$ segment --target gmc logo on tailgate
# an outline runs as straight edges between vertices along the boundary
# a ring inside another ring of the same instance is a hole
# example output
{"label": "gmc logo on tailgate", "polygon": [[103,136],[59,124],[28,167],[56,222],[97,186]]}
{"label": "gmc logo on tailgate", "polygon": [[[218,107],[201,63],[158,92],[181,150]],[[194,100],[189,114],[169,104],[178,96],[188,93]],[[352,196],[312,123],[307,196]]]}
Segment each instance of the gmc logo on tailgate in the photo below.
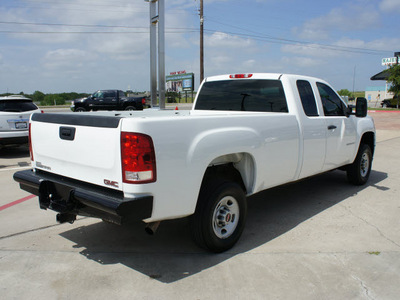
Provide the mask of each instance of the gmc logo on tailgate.
{"label": "gmc logo on tailgate", "polygon": [[119,186],[118,182],[114,181],[111,181],[107,179],[104,179],[104,184],[108,186],[112,186],[113,187],[118,188]]}

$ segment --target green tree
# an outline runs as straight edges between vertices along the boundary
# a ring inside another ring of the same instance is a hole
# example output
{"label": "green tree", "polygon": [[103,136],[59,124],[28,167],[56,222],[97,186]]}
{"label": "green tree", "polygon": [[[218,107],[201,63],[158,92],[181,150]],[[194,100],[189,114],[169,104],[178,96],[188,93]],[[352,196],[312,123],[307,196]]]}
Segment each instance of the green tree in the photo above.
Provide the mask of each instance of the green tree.
{"label": "green tree", "polygon": [[399,108],[400,87],[400,64],[396,64],[398,65],[391,66],[389,69],[390,76],[388,77],[387,81],[390,85],[389,92],[392,92],[397,98],[397,108]]}
{"label": "green tree", "polygon": [[63,97],[62,97],[58,94],[47,94],[44,98],[40,103],[43,106],[60,105],[66,104],[65,103],[65,101]]}
{"label": "green tree", "polygon": [[40,103],[44,100],[45,94],[39,91],[35,91],[32,96],[33,101],[36,102]]}
{"label": "green tree", "polygon": [[352,92],[351,92],[347,89],[341,89],[339,92],[338,90],[338,94],[341,96],[345,96],[354,97]]}

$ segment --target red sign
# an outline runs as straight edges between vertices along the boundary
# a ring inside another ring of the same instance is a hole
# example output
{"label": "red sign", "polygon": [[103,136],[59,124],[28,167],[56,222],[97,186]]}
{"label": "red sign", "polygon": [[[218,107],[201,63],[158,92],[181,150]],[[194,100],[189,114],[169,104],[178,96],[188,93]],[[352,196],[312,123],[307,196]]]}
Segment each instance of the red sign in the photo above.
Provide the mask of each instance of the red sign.
{"label": "red sign", "polygon": [[185,74],[186,74],[186,72],[184,69],[183,71],[171,72],[170,71],[170,75]]}

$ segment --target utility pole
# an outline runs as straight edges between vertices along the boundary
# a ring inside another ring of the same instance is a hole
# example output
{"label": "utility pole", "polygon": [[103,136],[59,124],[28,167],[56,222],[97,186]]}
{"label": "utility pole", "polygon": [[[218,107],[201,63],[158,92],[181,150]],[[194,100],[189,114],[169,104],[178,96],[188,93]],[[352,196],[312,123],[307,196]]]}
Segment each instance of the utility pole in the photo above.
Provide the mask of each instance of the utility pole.
{"label": "utility pole", "polygon": [[204,22],[203,13],[203,0],[200,0],[200,83],[203,81],[204,77],[204,53],[203,34],[203,26]]}

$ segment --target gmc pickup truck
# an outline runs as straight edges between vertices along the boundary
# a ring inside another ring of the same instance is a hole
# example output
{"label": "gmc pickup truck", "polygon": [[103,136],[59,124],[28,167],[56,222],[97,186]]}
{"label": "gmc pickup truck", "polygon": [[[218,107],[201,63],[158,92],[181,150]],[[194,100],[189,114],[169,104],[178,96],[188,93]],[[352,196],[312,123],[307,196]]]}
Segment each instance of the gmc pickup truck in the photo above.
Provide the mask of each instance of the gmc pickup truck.
{"label": "gmc pickup truck", "polygon": [[77,99],[73,101],[71,106],[71,110],[75,112],[95,111],[102,110],[142,110],[146,102],[145,97],[126,97],[123,91],[119,90],[99,90],[90,96],[86,98]]}
{"label": "gmc pickup truck", "polygon": [[260,73],[223,75],[206,78],[202,83],[191,111],[172,111],[148,110],[137,112],[107,112],[72,114],[33,114],[30,121],[30,142],[32,169],[15,173],[14,178],[24,190],[39,196],[40,208],[56,210],[58,222],[73,222],[77,215],[96,217],[108,222],[121,224],[130,220],[144,220],[148,232],[155,232],[160,221],[188,216],[194,241],[200,246],[214,252],[222,252],[232,247],[238,240],[245,226],[247,211],[247,197],[263,190],[335,169],[346,170],[348,180],[355,185],[365,184],[369,178],[375,145],[375,129],[373,119],[367,115],[367,99],[358,99],[355,109],[347,106],[327,82],[316,78],[294,75]]}

